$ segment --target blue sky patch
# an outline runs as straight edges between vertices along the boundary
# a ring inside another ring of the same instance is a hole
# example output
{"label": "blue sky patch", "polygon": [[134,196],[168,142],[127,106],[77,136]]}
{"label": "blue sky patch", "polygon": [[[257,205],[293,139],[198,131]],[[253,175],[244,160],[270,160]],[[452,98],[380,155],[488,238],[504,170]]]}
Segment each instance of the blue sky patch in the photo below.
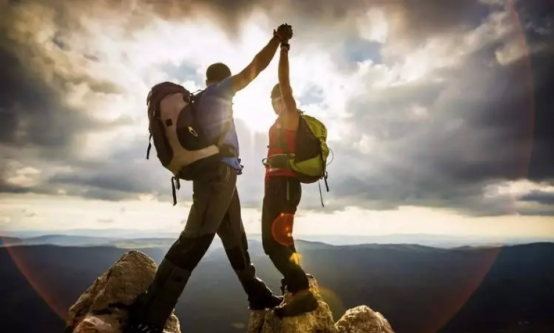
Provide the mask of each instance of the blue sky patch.
{"label": "blue sky patch", "polygon": [[187,63],[183,62],[177,66],[169,62],[162,65],[161,70],[169,74],[173,79],[176,79],[181,82],[186,81],[192,80],[197,84],[204,87],[204,82],[203,77],[198,75],[197,69],[191,66]]}
{"label": "blue sky patch", "polygon": [[324,101],[323,90],[321,87],[315,85],[311,85],[305,93],[303,94],[298,98],[300,103],[304,105],[313,104],[318,104],[323,102]]}
{"label": "blue sky patch", "polygon": [[364,61],[369,59],[373,62],[377,64],[382,63],[381,50],[381,44],[376,42],[369,41],[359,38],[355,39],[357,40],[347,42],[346,57],[347,60],[355,63]]}

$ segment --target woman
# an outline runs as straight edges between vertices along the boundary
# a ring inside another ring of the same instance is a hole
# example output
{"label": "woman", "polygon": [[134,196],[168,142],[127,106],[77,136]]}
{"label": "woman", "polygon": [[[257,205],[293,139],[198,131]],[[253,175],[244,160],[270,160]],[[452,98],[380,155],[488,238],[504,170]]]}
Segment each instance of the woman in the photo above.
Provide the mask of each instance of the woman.
{"label": "woman", "polygon": [[[292,230],[294,215],[300,202],[302,193],[301,184],[293,171],[287,168],[287,155],[295,152],[296,135],[299,124],[300,118],[289,82],[289,67],[288,54],[290,47],[288,38],[281,41],[279,66],[278,71],[279,82],[273,89],[271,93],[272,106],[278,117],[269,130],[269,140],[268,153],[266,161],[265,188],[262,215],[262,235],[264,250],[270,259],[283,276],[283,283],[286,290],[294,296],[291,301],[275,309],[275,313],[281,317],[295,316],[317,309],[318,305],[317,299],[309,289],[309,281],[304,270],[300,267],[292,236]],[[292,37],[292,28],[289,36]]]}

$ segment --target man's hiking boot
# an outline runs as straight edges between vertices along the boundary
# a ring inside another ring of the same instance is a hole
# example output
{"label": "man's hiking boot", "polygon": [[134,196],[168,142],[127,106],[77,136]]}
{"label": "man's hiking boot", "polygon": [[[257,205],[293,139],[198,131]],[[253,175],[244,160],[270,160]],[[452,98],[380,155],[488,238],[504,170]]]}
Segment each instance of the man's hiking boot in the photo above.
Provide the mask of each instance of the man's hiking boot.
{"label": "man's hiking boot", "polygon": [[276,315],[280,318],[297,316],[306,313],[314,311],[318,308],[319,304],[317,299],[311,290],[305,289],[294,294],[289,302],[277,307],[273,310]]}
{"label": "man's hiking boot", "polygon": [[246,279],[240,280],[248,297],[249,310],[259,310],[272,309],[281,304],[283,300],[283,296],[278,296],[273,293],[261,279],[256,277],[252,279]]}
{"label": "man's hiking boot", "polygon": [[161,327],[156,325],[144,324],[139,324],[131,323],[125,327],[122,332],[125,333],[163,333],[164,327]]}
{"label": "man's hiking boot", "polygon": [[128,310],[128,317],[127,321],[122,328],[122,333],[163,333],[164,326],[162,326],[144,323],[143,324],[142,319],[144,312],[144,303],[147,296],[146,291],[138,296]]}
{"label": "man's hiking boot", "polygon": [[258,310],[273,309],[281,304],[284,298],[283,296],[279,296],[271,294],[256,300],[250,300],[249,303],[249,310],[253,310],[254,311]]}

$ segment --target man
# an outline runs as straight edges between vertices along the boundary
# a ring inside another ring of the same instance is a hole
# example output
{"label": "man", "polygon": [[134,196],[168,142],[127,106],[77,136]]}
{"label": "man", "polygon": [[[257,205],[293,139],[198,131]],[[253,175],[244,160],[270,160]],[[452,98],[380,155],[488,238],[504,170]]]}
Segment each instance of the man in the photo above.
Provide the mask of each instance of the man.
{"label": "man", "polygon": [[[236,75],[231,75],[230,69],[222,63],[217,63],[208,67],[206,74],[206,87],[199,100],[197,115],[202,115],[200,122],[205,134],[215,139],[227,126],[228,130],[222,145],[231,147],[236,156],[223,156],[214,171],[206,171],[201,180],[193,180],[193,203],[184,229],[179,238],[171,247],[160,264],[153,282],[145,294],[140,296],[130,310],[129,321],[124,333],[162,333],[166,321],[171,314],[192,272],[206,252],[217,233],[221,239],[230,262],[248,296],[249,308],[255,310],[273,308],[281,303],[282,297],[275,296],[262,280],[256,277],[256,273],[248,252],[247,241],[241,217],[239,196],[236,187],[237,175],[241,174],[242,167],[238,158],[239,147],[235,125],[232,119],[232,101],[235,94],[253,81],[269,64],[273,58],[281,41],[288,38],[292,31],[289,25],[281,25],[274,33],[268,44],[258,53],[247,67]],[[168,96],[165,100],[170,101],[172,97]]]}
{"label": "man", "polygon": [[282,165],[288,154],[293,154],[295,150],[296,136],[300,121],[300,117],[289,81],[289,65],[288,54],[290,47],[288,38],[284,38],[281,42],[281,47],[278,74],[279,83],[274,87],[271,93],[272,105],[278,118],[269,130],[269,142],[265,180],[265,190],[262,213],[262,235],[264,251],[283,276],[283,283],[293,296],[292,300],[282,307],[273,310],[279,317],[294,316],[317,309],[318,305],[317,299],[309,289],[309,282],[305,272],[300,267],[292,236],[293,218],[301,199],[301,184],[295,173],[287,167],[277,165]]}

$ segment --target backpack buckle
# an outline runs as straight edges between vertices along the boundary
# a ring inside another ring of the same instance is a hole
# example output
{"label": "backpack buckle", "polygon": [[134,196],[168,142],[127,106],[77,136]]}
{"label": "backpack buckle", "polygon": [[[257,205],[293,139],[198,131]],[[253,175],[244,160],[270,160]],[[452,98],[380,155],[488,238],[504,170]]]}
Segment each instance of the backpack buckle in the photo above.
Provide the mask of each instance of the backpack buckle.
{"label": "backpack buckle", "polygon": [[192,126],[188,126],[189,134],[190,132],[193,136],[198,137],[198,133],[196,132]]}

